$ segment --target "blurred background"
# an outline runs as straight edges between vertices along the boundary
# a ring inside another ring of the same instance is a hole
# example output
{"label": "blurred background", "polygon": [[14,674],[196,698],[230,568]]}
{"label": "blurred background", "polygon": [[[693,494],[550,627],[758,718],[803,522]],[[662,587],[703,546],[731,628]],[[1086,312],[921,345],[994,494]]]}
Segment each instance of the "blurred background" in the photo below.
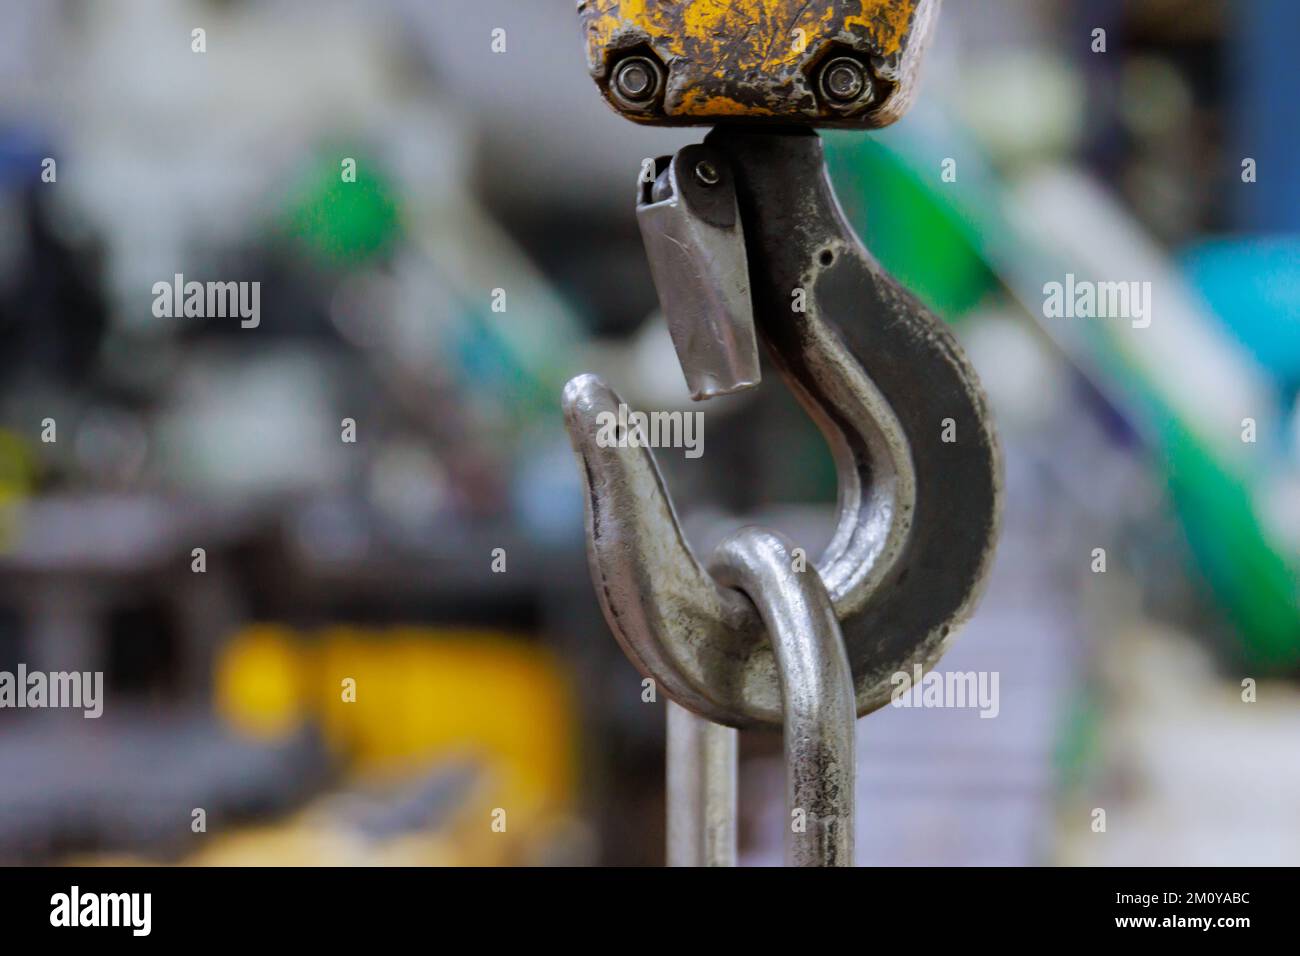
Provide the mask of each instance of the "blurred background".
{"label": "blurred background", "polygon": [[[580,485],[558,409],[564,381],[597,370],[636,408],[686,408],[686,389],[656,303],[633,213],[633,184],[643,158],[672,152],[705,131],[641,129],[613,115],[587,75],[573,0],[104,0],[0,0],[0,670],[103,670],[105,714],[0,709],[0,862],[153,861],[201,864],[649,864],[663,861],[663,700],[651,703],[602,621],[584,562]],[[1299,6],[1290,0],[967,0],[946,3],[915,108],[887,132],[827,134],[829,168],[845,209],[871,251],[957,330],[990,393],[1006,457],[1006,513],[995,570],[983,604],[939,669],[998,672],[1000,711],[885,709],[859,722],[858,864],[1300,864],[1300,281]],[[658,455],[691,536],[701,549],[745,519],[771,523],[812,548],[827,540],[835,470],[815,428],[772,374],[760,390],[707,405],[704,456]],[[742,735],[741,862],[779,863],[784,811],[779,733]],[[1152,323],[1045,318],[1043,285],[1067,276],[1152,281]],[[261,281],[261,321],[154,317],[152,285],[186,279]]]}

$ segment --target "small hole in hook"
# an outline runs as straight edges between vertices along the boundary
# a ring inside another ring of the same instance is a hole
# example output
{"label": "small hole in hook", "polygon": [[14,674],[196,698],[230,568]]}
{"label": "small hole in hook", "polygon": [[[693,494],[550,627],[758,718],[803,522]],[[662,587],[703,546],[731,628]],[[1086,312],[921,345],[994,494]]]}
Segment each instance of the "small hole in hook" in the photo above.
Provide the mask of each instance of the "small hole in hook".
{"label": "small hole in hook", "polygon": [[822,266],[830,266],[834,260],[834,253],[830,250],[824,250],[820,253],[819,260]]}

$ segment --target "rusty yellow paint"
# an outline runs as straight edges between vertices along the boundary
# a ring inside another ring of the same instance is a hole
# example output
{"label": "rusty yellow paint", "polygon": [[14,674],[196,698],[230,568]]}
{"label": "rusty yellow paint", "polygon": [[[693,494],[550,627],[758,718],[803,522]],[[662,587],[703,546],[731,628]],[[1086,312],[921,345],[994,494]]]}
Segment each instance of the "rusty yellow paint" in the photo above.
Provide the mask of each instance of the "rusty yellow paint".
{"label": "rusty yellow paint", "polygon": [[751,116],[773,116],[773,111],[760,107],[749,106],[725,96],[705,96],[697,90],[689,90],[682,96],[679,113],[685,116],[696,116],[713,118]]}
{"label": "rusty yellow paint", "polygon": [[582,0],[578,7],[585,29],[589,67],[603,88],[613,59],[636,46],[649,46],[669,70],[668,89],[660,116],[634,115],[641,122],[703,121],[713,117],[773,117],[811,121],[828,118],[816,99],[808,74],[832,43],[873,61],[896,61],[904,53],[918,6],[938,0]]}
{"label": "rusty yellow paint", "polygon": [[[695,49],[699,60],[711,62],[710,76],[722,80],[726,69],[772,71],[798,64],[804,55],[794,33],[795,26],[802,26],[806,33],[816,29],[814,20],[795,11],[795,20],[783,17],[782,3],[771,0],[697,0],[684,7],[682,15],[683,32],[678,47]],[[781,29],[786,24],[791,24],[789,29]]]}
{"label": "rusty yellow paint", "polygon": [[[875,55],[890,57],[901,52],[918,0],[588,0],[583,9],[587,22],[589,52],[597,53],[615,45],[620,35],[642,32],[655,47],[676,56],[695,55],[712,61],[711,75],[721,78],[720,68],[731,65],[746,69],[776,69],[801,63],[806,55],[803,47],[810,47],[842,30],[869,38]],[[800,43],[796,30],[805,34]]]}
{"label": "rusty yellow paint", "polygon": [[901,53],[903,41],[909,31],[915,7],[915,2],[898,2],[894,0],[861,0],[862,12],[845,16],[844,27],[851,31],[858,27],[871,37],[879,55],[889,57]]}

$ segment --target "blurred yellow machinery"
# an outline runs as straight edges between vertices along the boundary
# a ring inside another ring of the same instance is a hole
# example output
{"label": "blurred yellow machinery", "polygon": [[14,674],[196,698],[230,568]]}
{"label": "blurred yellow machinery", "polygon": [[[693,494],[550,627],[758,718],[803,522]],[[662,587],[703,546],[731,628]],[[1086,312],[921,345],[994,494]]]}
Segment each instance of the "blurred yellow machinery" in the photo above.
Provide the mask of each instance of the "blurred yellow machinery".
{"label": "blurred yellow machinery", "polygon": [[0,554],[10,545],[16,532],[17,506],[30,495],[36,472],[36,457],[31,445],[19,435],[9,430],[0,429]]}
{"label": "blurred yellow machinery", "polygon": [[[574,789],[576,728],[570,689],[565,671],[546,649],[503,634],[402,627],[382,630],[335,626],[311,636],[277,625],[256,625],[241,632],[225,647],[216,667],[216,705],[219,715],[244,734],[282,737],[314,724],[361,788],[349,798],[330,795],[285,826],[249,830],[215,841],[191,863],[315,863],[496,864],[544,861],[554,845],[581,846],[571,809]],[[388,828],[382,837],[360,833],[336,809],[377,794],[398,795],[433,766],[454,776],[458,768],[474,768],[451,809],[440,812],[434,824]]]}

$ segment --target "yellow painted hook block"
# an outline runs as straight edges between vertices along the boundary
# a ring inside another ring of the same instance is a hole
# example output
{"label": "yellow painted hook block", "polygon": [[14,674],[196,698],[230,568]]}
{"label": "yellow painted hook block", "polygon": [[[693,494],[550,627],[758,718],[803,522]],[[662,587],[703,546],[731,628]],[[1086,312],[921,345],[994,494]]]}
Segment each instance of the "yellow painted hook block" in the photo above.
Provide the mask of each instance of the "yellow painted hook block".
{"label": "yellow painted hook block", "polygon": [[621,114],[638,122],[659,125],[711,125],[726,121],[738,122],[867,128],[888,126],[905,112],[914,94],[918,64],[937,18],[940,0],[580,0],[578,10],[585,33],[588,67],[608,102]]}

